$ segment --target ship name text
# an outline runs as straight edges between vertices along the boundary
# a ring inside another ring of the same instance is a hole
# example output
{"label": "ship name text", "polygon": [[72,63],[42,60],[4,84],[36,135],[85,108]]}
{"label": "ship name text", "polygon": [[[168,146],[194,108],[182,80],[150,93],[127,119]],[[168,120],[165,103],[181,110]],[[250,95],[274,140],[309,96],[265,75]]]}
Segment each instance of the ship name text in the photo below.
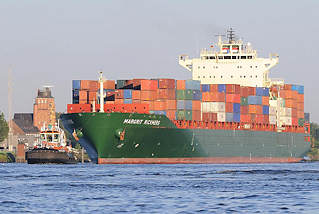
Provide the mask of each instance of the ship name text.
{"label": "ship name text", "polygon": [[134,124],[141,125],[139,124],[150,125],[160,125],[160,120],[151,120],[135,119],[125,119],[123,122],[123,124]]}

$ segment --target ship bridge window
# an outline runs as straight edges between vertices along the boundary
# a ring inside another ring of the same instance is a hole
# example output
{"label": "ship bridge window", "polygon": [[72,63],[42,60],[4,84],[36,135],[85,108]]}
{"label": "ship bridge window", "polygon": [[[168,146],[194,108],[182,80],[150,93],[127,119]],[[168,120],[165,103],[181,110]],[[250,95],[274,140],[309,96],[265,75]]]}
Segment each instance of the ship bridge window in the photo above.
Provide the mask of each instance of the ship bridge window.
{"label": "ship bridge window", "polygon": [[54,140],[56,140],[57,141],[59,137],[59,135],[58,134],[54,134]]}
{"label": "ship bridge window", "polygon": [[246,58],[251,59],[252,59],[252,56],[249,56]]}
{"label": "ship bridge window", "polygon": [[241,56],[241,59],[246,59],[246,56]]}
{"label": "ship bridge window", "polygon": [[203,66],[203,69],[205,69],[205,66]]}
{"label": "ship bridge window", "polygon": [[269,64],[265,64],[265,67],[269,67],[271,65]]}
{"label": "ship bridge window", "polygon": [[48,135],[47,136],[47,142],[52,142],[52,135],[50,134]]}
{"label": "ship bridge window", "polygon": [[218,59],[223,59],[223,56],[218,56]]}
{"label": "ship bridge window", "polygon": [[236,59],[237,57],[236,56],[232,56],[232,59]]}
{"label": "ship bridge window", "polygon": [[211,56],[208,58],[212,59],[215,59],[215,56]]}
{"label": "ship bridge window", "polygon": [[231,56],[224,56],[224,59],[231,59]]}

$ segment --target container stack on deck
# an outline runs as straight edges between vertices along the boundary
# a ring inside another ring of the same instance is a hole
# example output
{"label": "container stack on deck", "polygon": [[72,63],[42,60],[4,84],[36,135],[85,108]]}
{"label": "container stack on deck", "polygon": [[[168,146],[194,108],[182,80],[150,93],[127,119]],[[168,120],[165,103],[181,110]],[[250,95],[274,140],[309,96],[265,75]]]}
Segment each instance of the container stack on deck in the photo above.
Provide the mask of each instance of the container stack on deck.
{"label": "container stack on deck", "polygon": [[[275,125],[279,122],[283,125],[303,126],[304,122],[304,87],[299,85],[292,85],[288,84],[281,86],[273,86],[269,88],[259,87],[249,87],[232,84],[201,84],[197,80],[151,79],[135,79],[131,80],[116,80],[118,81],[108,80],[103,83],[104,93],[104,100],[105,104],[115,105],[130,104],[134,106],[140,104],[147,105],[150,114],[165,115],[172,120],[181,120],[210,121],[246,123],[270,124]],[[99,85],[97,81],[85,80],[73,80],[73,104],[91,104],[95,103],[98,111],[99,95]],[[126,107],[125,112],[129,112]]]}

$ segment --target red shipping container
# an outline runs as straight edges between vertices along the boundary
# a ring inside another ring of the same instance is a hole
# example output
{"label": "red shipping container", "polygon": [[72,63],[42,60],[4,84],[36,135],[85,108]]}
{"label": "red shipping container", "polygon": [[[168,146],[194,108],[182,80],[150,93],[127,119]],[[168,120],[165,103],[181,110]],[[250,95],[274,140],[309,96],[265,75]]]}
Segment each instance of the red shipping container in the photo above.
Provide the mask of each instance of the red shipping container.
{"label": "red shipping container", "polygon": [[175,89],[175,79],[159,79],[158,82],[158,88],[163,89]]}
{"label": "red shipping container", "polygon": [[217,120],[217,113],[202,113],[202,120],[206,122],[218,121]]}
{"label": "red shipping container", "polygon": [[240,112],[243,114],[248,114],[249,112],[249,107],[247,106],[241,106],[240,108]]}
{"label": "red shipping container", "polygon": [[132,90],[132,99],[135,100],[140,100],[141,98],[141,91],[139,90]]}
{"label": "red shipping container", "polygon": [[156,80],[141,80],[141,90],[146,91],[144,90],[151,91],[155,91],[158,87],[158,81]]}
{"label": "red shipping container", "polygon": [[201,111],[201,101],[199,100],[192,100],[192,110],[195,111]]}
{"label": "red shipping container", "polygon": [[176,80],[176,89],[179,90],[186,90],[186,81],[184,80]]}
{"label": "red shipping container", "polygon": [[247,87],[248,91],[248,96],[255,96],[256,94],[256,88],[254,87]]}
{"label": "red shipping container", "polygon": [[115,101],[106,101],[105,104],[108,105],[114,105],[115,103]]}
{"label": "red shipping container", "polygon": [[297,118],[297,109],[293,108],[292,107],[292,111],[290,112],[292,112],[291,117],[293,118]]}
{"label": "red shipping container", "polygon": [[141,80],[146,80],[144,79],[134,79],[132,80],[133,86],[134,87],[136,87],[141,85]]}
{"label": "red shipping container", "polygon": [[240,95],[241,94],[226,94],[226,102],[239,103],[241,102]]}
{"label": "red shipping container", "polygon": [[296,118],[292,117],[292,125],[294,126],[298,126],[298,118]]}
{"label": "red shipping container", "polygon": [[156,99],[156,91],[151,90],[153,91],[141,91],[141,100],[152,101]]}
{"label": "red shipping container", "polygon": [[251,118],[250,120],[250,114],[241,114],[240,117],[240,121],[246,123],[250,123],[251,121],[250,122]]}
{"label": "red shipping container", "polygon": [[211,101],[214,102],[225,102],[225,93],[221,92],[212,92],[210,93],[211,95]]}
{"label": "red shipping container", "polygon": [[269,124],[269,115],[263,115],[263,124]]}
{"label": "red shipping container", "polygon": [[240,85],[232,84],[226,84],[226,93],[229,94],[240,94]]}
{"label": "red shipping container", "polygon": [[67,104],[67,112],[70,113],[74,113],[87,112],[91,112],[91,105],[89,104]]}
{"label": "red shipping container", "polygon": [[269,106],[269,97],[263,96],[262,97],[262,105]]}
{"label": "red shipping container", "polygon": [[103,88],[106,89],[115,89],[115,80],[105,80],[103,83]]}
{"label": "red shipping container", "polygon": [[176,110],[166,110],[166,116],[171,120],[175,120],[176,118]]}
{"label": "red shipping container", "polygon": [[298,102],[302,102],[303,104],[304,100],[304,94],[298,94],[297,99]]}
{"label": "red shipping container", "polygon": [[166,106],[167,110],[176,110],[177,105],[176,100],[166,100]]}
{"label": "red shipping container", "polygon": [[225,105],[225,111],[228,113],[232,113],[233,111],[233,103],[231,103],[227,102]]}
{"label": "red shipping container", "polygon": [[199,121],[201,121],[201,111],[192,111],[192,120]]}
{"label": "red shipping container", "polygon": [[151,101],[141,100],[141,104],[147,104],[149,106],[149,110],[154,110],[154,101]]}
{"label": "red shipping container", "polygon": [[107,98],[108,97],[116,94],[115,93],[114,91],[109,91],[107,92],[106,93]]}
{"label": "red shipping container", "polygon": [[162,111],[166,110],[166,101],[161,100],[158,100],[154,101],[154,110],[157,111]]}
{"label": "red shipping container", "polygon": [[249,114],[250,119],[250,123],[251,122],[255,123],[256,121],[256,114]]}
{"label": "red shipping container", "polygon": [[115,90],[114,92],[115,96],[115,99],[124,99],[124,91],[120,89],[119,90]]}
{"label": "red shipping container", "polygon": [[304,111],[304,103],[302,102],[298,102],[296,105],[298,110],[303,111]]}
{"label": "red shipping container", "polygon": [[210,92],[218,92],[218,84],[210,84]]}
{"label": "red shipping container", "polygon": [[157,89],[157,99],[176,99],[176,90],[174,89]]}
{"label": "red shipping container", "polygon": [[202,101],[205,102],[210,102],[211,101],[211,97],[210,92],[202,92]]}
{"label": "red shipping container", "polygon": [[294,100],[290,99],[285,99],[285,107],[290,108],[294,108],[294,102],[295,104]]}
{"label": "red shipping container", "polygon": [[248,87],[240,87],[240,93],[241,97],[248,97]]}

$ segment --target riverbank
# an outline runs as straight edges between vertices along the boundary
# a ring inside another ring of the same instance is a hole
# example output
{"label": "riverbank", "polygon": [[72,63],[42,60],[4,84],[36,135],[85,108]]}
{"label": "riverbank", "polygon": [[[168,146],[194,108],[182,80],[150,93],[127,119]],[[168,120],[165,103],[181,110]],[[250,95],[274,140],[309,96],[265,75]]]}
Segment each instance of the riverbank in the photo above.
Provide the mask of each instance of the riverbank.
{"label": "riverbank", "polygon": [[0,152],[0,163],[11,163],[15,162],[15,157],[12,153],[6,152]]}

